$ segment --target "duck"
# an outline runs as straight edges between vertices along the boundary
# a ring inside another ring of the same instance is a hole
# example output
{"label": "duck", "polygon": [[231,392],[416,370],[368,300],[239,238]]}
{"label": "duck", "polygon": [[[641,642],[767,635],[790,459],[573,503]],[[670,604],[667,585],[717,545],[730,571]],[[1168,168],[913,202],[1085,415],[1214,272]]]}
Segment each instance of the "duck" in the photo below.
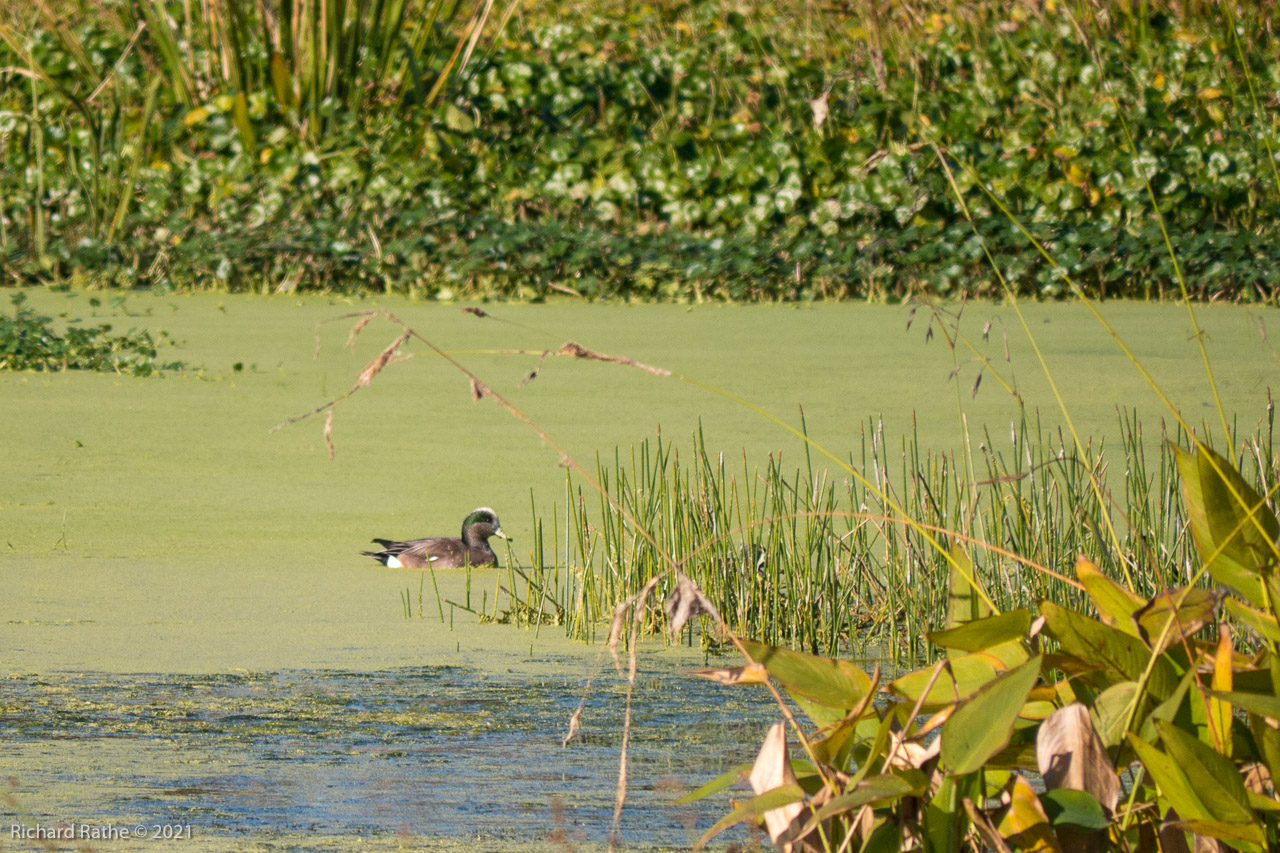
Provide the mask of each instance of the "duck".
{"label": "duck", "polygon": [[478,507],[464,519],[460,538],[442,537],[399,541],[377,538],[371,540],[381,546],[381,550],[360,552],[387,567],[411,569],[473,567],[497,565],[497,558],[488,541],[493,536],[510,540],[509,536],[502,531],[500,521],[494,510],[488,507]]}

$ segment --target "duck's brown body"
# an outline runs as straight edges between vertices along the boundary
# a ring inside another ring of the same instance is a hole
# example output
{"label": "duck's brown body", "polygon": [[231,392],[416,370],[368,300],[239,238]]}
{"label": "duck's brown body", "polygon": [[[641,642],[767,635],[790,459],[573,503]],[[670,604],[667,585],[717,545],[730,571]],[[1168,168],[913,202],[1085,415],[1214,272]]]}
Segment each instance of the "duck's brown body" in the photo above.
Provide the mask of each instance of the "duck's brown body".
{"label": "duck's brown body", "polygon": [[381,550],[361,552],[389,567],[415,569],[497,565],[497,558],[488,541],[491,536],[508,537],[502,532],[499,519],[492,509],[481,507],[469,514],[463,523],[461,538],[441,537],[399,541],[376,538],[372,540],[382,546]]}

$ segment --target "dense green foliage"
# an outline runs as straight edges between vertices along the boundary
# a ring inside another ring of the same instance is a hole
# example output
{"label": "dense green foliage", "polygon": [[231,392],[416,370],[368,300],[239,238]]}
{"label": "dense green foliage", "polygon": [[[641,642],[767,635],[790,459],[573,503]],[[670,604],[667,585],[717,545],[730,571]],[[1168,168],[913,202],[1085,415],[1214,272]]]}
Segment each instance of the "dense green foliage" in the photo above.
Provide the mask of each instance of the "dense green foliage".
{"label": "dense green foliage", "polygon": [[1057,296],[1065,279],[992,200],[999,199],[1077,282],[1092,292],[1143,296],[1178,288],[1162,220],[1192,292],[1204,297],[1271,298],[1280,254],[1280,188],[1272,5],[1151,7],[1142,19],[1105,5],[1046,3],[1043,12],[995,0],[938,10],[735,6],[714,0],[553,17],[552,7],[485,22],[434,1],[345,6],[347,18],[331,25],[345,40],[330,58],[282,36],[288,15],[263,22],[256,3],[222,0],[207,19],[161,18],[152,4],[115,2],[62,19],[31,12],[2,31],[0,74],[0,259],[6,283],[79,282],[103,285],[281,290],[324,288],[539,297],[554,291],[639,299],[754,299],[992,293],[1000,287],[983,247],[1020,293]]}
{"label": "dense green foliage", "polygon": [[77,369],[123,373],[138,376],[148,376],[158,371],[182,369],[182,362],[157,363],[158,346],[169,341],[162,331],[159,343],[145,330],[131,330],[123,335],[111,335],[112,325],[81,326],[75,321],[67,322],[65,334],[57,334],[51,317],[39,314],[25,303],[25,294],[17,292],[10,298],[14,308],[12,317],[0,313],[0,370],[22,370],[51,371]]}

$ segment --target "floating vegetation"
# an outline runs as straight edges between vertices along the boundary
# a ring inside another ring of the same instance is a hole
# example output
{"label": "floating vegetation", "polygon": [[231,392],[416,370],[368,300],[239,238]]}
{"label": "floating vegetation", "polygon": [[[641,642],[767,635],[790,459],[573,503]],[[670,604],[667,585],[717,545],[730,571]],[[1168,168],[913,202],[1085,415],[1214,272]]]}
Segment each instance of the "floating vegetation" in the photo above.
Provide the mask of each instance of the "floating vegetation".
{"label": "floating vegetation", "polygon": [[[112,335],[112,325],[80,326],[69,319],[64,334],[59,334],[53,326],[53,318],[39,314],[26,304],[26,294],[19,291],[11,294],[10,301],[14,308],[12,316],[0,314],[0,370],[35,371],[84,370],[123,373],[138,376],[148,376],[161,371],[180,370],[185,366],[181,361],[157,362],[159,346],[175,343],[161,330],[158,341],[147,331],[133,329],[122,335]],[[96,297],[91,303],[97,305]]]}

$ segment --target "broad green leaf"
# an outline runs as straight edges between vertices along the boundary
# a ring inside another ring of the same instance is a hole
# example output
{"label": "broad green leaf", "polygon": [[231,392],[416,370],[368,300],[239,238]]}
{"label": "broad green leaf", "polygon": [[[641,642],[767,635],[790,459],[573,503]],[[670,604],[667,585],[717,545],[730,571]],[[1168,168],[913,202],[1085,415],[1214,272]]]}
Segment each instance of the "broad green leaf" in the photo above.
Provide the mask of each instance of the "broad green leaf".
{"label": "broad green leaf", "polygon": [[1095,564],[1086,558],[1080,556],[1076,565],[1076,575],[1094,604],[1103,623],[1135,636],[1139,635],[1131,619],[1132,615],[1147,603],[1140,596],[1116,583],[1101,572]]}
{"label": "broad green leaf", "polygon": [[1096,732],[1104,745],[1108,747],[1116,746],[1123,741],[1129,711],[1139,686],[1135,681],[1125,681],[1112,685],[1097,696],[1090,710],[1091,718]]}
{"label": "broad green leaf", "polygon": [[1194,791],[1176,761],[1150,743],[1138,736],[1131,733],[1126,736],[1130,745],[1134,750],[1148,774],[1158,787],[1161,795],[1182,818],[1209,819],[1209,813]]}
{"label": "broad green leaf", "polygon": [[1058,844],[1047,815],[1037,795],[1025,778],[1016,774],[1010,781],[1007,789],[1011,802],[995,828],[1016,850],[1039,853],[1062,853]]}
{"label": "broad green leaf", "polygon": [[1280,699],[1272,694],[1262,694],[1249,692],[1209,690],[1208,695],[1231,705],[1248,713],[1273,720],[1280,724]]}
{"label": "broad green leaf", "polygon": [[902,830],[894,818],[887,818],[876,826],[870,837],[861,849],[860,853],[898,853],[902,846]]}
{"label": "broad green leaf", "polygon": [[[968,654],[947,661],[930,689],[921,710],[930,713],[973,695],[977,690],[1011,668],[1003,659],[1009,656],[1009,649],[1005,647]],[[890,692],[913,704],[918,700],[933,677],[934,667],[926,667],[901,676],[889,685]],[[1023,661],[1028,657],[1024,648],[1021,653]]]}
{"label": "broad green leaf", "polygon": [[995,615],[967,622],[953,628],[927,634],[930,641],[945,648],[973,652],[983,651],[997,645],[1027,636],[1034,615],[1024,607]]}
{"label": "broad green leaf", "polygon": [[1049,790],[1039,796],[1046,815],[1054,826],[1067,826],[1092,831],[1103,830],[1109,828],[1109,821],[1102,806],[1094,796],[1085,791],[1062,788]]}
{"label": "broad green leaf", "polygon": [[1240,850],[1251,851],[1261,851],[1266,849],[1266,834],[1259,826],[1235,824],[1209,820],[1184,820],[1175,822],[1172,825],[1200,835],[1223,840]]}
{"label": "broad green leaf", "polygon": [[1196,792],[1197,798],[1205,806],[1209,819],[1232,824],[1256,824],[1256,818],[1250,806],[1247,793],[1237,769],[1231,760],[1173,724],[1165,721],[1157,721],[1156,726],[1168,755],[1178,764],[1185,777]]}
{"label": "broad green leaf", "polygon": [[1230,462],[1203,444],[1197,444],[1194,455],[1175,446],[1175,456],[1183,484],[1184,499],[1195,545],[1211,576],[1218,582],[1233,589],[1255,606],[1262,606],[1264,602],[1259,574],[1262,567],[1274,564],[1280,557],[1275,541],[1280,535],[1280,524],[1257,493],[1241,476]]}
{"label": "broad green leaf", "polygon": [[807,795],[797,783],[790,783],[765,792],[738,804],[732,811],[720,818],[699,840],[696,846],[701,847],[714,836],[728,828],[749,819],[759,819],[767,812],[790,804],[803,801]]}
{"label": "broad green leaf", "polygon": [[764,665],[770,675],[791,693],[830,708],[848,710],[856,706],[871,689],[871,680],[867,673],[851,663],[776,647],[744,639],[743,644],[754,661]]}
{"label": "broad green leaf", "polygon": [[981,688],[972,698],[960,705],[941,728],[941,761],[951,774],[962,775],[980,769],[984,762],[1008,744],[1014,724],[1039,676],[1041,659],[1038,655],[1011,671],[1000,676]]}
{"label": "broad green leaf", "polygon": [[1280,731],[1272,727],[1262,715],[1250,714],[1248,720],[1249,728],[1258,747],[1263,762],[1272,779],[1280,778]]}
{"label": "broad green leaf", "polygon": [[735,784],[745,781],[752,767],[752,763],[744,763],[733,768],[689,793],[678,798],[674,802],[678,804],[685,804],[695,802],[718,793]]}
{"label": "broad green leaf", "polygon": [[1229,614],[1257,632],[1262,638],[1272,643],[1280,643],[1280,625],[1274,616],[1253,608],[1231,597],[1227,597],[1224,601],[1224,607]]}
{"label": "broad green leaf", "polygon": [[929,777],[921,770],[911,770],[905,772],[871,776],[829,801],[814,813],[800,834],[804,835],[819,823],[835,815],[858,809],[865,805],[898,799],[905,796],[915,796],[925,791],[929,783]]}
{"label": "broad green leaf", "polygon": [[[1050,635],[1061,643],[1063,650],[1091,664],[1103,667],[1114,681],[1138,681],[1146,670],[1151,654],[1150,650],[1137,638],[1050,602],[1041,602],[1041,613],[1046,617],[1046,629]],[[1176,671],[1166,657],[1162,655],[1155,661],[1148,686],[1150,692],[1158,699],[1165,699],[1175,689],[1178,679]]]}

